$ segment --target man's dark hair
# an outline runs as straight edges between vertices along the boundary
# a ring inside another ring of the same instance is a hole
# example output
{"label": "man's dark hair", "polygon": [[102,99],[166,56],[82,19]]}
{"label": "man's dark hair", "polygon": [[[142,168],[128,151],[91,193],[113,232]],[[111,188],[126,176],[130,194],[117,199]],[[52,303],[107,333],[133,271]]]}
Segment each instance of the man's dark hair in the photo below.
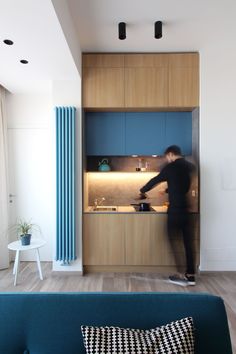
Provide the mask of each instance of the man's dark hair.
{"label": "man's dark hair", "polygon": [[164,154],[167,155],[169,153],[173,153],[175,155],[182,155],[180,147],[176,145],[172,145],[170,146],[166,149]]}

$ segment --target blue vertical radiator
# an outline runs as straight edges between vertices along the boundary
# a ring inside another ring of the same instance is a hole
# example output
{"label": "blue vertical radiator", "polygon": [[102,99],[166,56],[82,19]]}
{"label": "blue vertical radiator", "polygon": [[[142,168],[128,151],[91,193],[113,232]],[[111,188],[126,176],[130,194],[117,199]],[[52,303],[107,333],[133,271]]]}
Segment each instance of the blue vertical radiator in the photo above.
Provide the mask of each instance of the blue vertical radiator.
{"label": "blue vertical radiator", "polygon": [[75,107],[56,107],[56,182],[57,189],[56,212],[56,261],[62,261],[65,265],[76,259],[75,228],[75,114],[76,110]]}

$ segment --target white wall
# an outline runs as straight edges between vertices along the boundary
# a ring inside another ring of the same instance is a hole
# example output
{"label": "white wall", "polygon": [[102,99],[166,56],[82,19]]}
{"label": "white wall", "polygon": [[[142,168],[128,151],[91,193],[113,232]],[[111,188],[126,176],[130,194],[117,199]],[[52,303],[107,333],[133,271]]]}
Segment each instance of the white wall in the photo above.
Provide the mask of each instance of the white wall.
{"label": "white wall", "polygon": [[[64,0],[49,1],[50,9],[53,5],[53,15],[46,19],[51,22],[57,19],[55,43],[67,46],[62,48],[62,56],[55,63],[55,69],[62,63],[59,73],[54,70],[50,71],[48,80],[64,80],[74,78],[70,81],[54,81],[49,94],[39,94],[37,88],[41,80],[34,71],[31,78],[35,88],[34,94],[24,93],[14,94],[8,93],[7,98],[8,129],[10,177],[10,193],[14,195],[10,208],[11,223],[15,222],[16,218],[22,218],[31,219],[41,227],[43,237],[47,240],[46,246],[41,249],[41,259],[45,261],[52,261],[55,256],[56,224],[56,172],[55,129],[55,115],[53,107],[62,105],[75,106],[77,110],[77,163],[76,179],[77,187],[77,223],[76,228],[78,237],[77,244],[78,260],[69,267],[63,267],[57,262],[53,262],[53,270],[82,270],[82,247],[81,242],[82,238],[81,205],[81,152],[81,82],[79,74],[81,70],[81,53],[79,41],[75,32],[69,9]],[[26,251],[22,256],[22,260],[35,260],[34,255]],[[47,76],[48,70],[43,70],[43,76]],[[13,241],[17,237],[12,234],[11,237]],[[15,79],[14,84],[19,84],[19,80]],[[63,43],[60,35],[63,31]],[[50,30],[50,36],[55,32]],[[68,71],[65,76],[65,67]],[[65,52],[70,55],[65,57]],[[69,68],[67,58],[70,63]]]}
{"label": "white wall", "polygon": [[[52,95],[33,94],[7,94],[7,101],[9,159],[10,169],[10,193],[14,195],[13,202],[10,206],[11,222],[14,222],[18,218],[32,219],[32,221],[39,225],[42,231],[42,235],[47,242],[46,246],[41,249],[40,253],[42,261],[53,261],[53,266],[53,270],[62,271],[82,271],[82,185],[81,172],[82,168],[81,147],[81,81],[78,79],[73,81],[57,81],[53,83],[52,90]],[[77,168],[76,173],[76,191],[77,195],[76,199],[77,209],[76,227],[77,241],[77,260],[71,263],[71,266],[62,266],[60,262],[54,261],[55,255],[56,229],[56,161],[55,118],[54,107],[64,105],[75,106],[77,110],[76,121],[76,134],[77,138],[76,143],[76,164]],[[26,251],[22,256],[22,260],[35,260],[34,254]],[[16,240],[16,234],[11,235],[12,240]]]}
{"label": "white wall", "polygon": [[[46,94],[12,94],[8,93],[6,102],[7,104],[8,129],[9,161],[10,183],[10,193],[16,196],[12,198],[13,202],[10,205],[10,215],[11,223],[15,222],[16,218],[32,219],[32,221],[40,226],[43,236],[47,242],[46,246],[40,250],[42,261],[52,261],[53,247],[52,242],[55,235],[55,179],[54,181],[55,168],[54,147],[52,139],[52,122],[53,116],[51,95]],[[34,254],[25,251],[22,255],[22,260],[35,260]],[[16,239],[16,234],[11,235],[12,240]]]}
{"label": "white wall", "polygon": [[200,50],[201,62],[201,91],[200,114],[200,148],[201,170],[201,270],[236,270],[236,143],[236,98],[235,94],[236,90],[236,67],[235,63],[236,56],[235,33],[230,26],[221,26],[221,37],[210,38],[209,42]]}

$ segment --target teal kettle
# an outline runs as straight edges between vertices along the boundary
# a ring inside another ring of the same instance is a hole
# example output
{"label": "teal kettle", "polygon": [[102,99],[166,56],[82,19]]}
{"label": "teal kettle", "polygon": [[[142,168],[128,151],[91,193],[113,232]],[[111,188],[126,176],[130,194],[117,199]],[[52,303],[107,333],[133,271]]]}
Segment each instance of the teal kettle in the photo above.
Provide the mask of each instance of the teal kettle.
{"label": "teal kettle", "polygon": [[111,170],[110,165],[109,167],[108,159],[105,158],[103,159],[99,162],[99,165],[98,170],[102,172],[107,172]]}

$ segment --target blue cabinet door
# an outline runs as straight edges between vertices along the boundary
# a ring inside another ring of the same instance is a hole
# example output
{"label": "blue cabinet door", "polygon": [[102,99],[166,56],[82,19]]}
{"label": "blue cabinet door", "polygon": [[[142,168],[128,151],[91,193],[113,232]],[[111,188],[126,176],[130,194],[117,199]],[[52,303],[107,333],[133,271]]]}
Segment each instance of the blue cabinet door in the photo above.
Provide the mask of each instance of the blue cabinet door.
{"label": "blue cabinet door", "polygon": [[178,145],[181,149],[183,155],[192,155],[192,112],[167,112],[166,115],[166,147],[173,145]]}
{"label": "blue cabinet door", "polygon": [[125,140],[125,155],[162,155],[164,151],[165,147],[165,122],[166,112],[138,112],[136,113],[126,113]]}
{"label": "blue cabinet door", "polygon": [[86,154],[96,156],[119,156],[125,154],[125,113],[121,112],[88,112],[85,114],[86,140]]}

